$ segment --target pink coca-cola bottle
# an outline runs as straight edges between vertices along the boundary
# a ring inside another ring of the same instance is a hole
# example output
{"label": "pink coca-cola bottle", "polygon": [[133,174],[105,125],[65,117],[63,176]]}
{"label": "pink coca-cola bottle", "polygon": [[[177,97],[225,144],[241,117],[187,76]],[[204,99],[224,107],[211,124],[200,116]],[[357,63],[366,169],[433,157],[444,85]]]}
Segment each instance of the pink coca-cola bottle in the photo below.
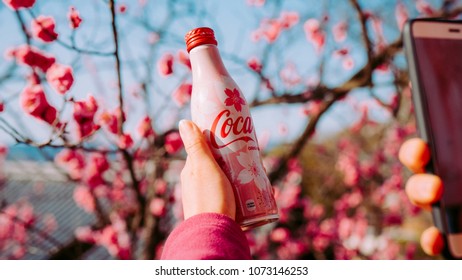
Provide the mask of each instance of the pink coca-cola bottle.
{"label": "pink coca-cola bottle", "polygon": [[191,106],[192,120],[199,126],[206,136],[209,145],[215,158],[232,184],[236,200],[236,221],[240,224],[242,229],[246,230],[275,221],[279,218],[277,207],[275,202],[273,189],[263,167],[254,126],[247,103],[241,91],[235,82],[230,76],[221,60],[213,30],[206,27],[190,30],[185,37],[186,44],[190,57],[192,67],[193,83]]}

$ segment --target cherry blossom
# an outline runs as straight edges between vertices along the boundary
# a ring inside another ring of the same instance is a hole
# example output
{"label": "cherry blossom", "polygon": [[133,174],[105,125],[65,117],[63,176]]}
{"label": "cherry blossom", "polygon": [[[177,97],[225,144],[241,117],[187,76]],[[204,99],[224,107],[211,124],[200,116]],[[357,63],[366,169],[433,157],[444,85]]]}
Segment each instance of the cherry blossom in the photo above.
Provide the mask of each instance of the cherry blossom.
{"label": "cherry blossom", "polygon": [[119,3],[118,8],[119,13],[123,14],[125,13],[127,9],[127,5],[125,4],[120,4]]}
{"label": "cherry blossom", "polygon": [[230,89],[225,89],[224,93],[228,96],[224,102],[226,106],[234,106],[235,110],[239,112],[242,110],[242,105],[244,105],[246,104],[245,100],[241,97],[240,92],[236,88],[232,90]]}
{"label": "cherry blossom", "polygon": [[75,229],[74,234],[78,240],[88,243],[94,243],[95,241],[94,235],[95,235],[93,231],[90,227],[86,226],[82,226]]}
{"label": "cherry blossom", "polygon": [[44,92],[41,86],[37,85],[27,86],[21,94],[20,99],[21,106],[23,110],[32,116],[36,118],[44,121],[51,125],[56,125],[57,128],[61,126],[57,119],[57,111],[54,107],[49,104],[47,100]]}
{"label": "cherry blossom", "polygon": [[132,147],[134,143],[134,142],[130,134],[123,134],[119,136],[118,143],[118,147],[121,149],[128,149]]}
{"label": "cherry blossom", "polygon": [[148,138],[152,136],[155,136],[155,133],[152,127],[152,121],[150,117],[149,116],[145,116],[141,121],[138,126],[138,133],[144,138]]}
{"label": "cherry blossom", "polygon": [[166,211],[166,209],[165,200],[161,198],[157,197],[153,198],[155,199],[152,199],[149,205],[149,208],[152,215],[160,217],[161,216],[165,215]]}
{"label": "cherry blossom", "polygon": [[75,202],[78,206],[84,210],[89,213],[93,213],[95,209],[95,200],[88,187],[80,185],[74,188],[73,198]]}
{"label": "cherry blossom", "polygon": [[254,40],[258,41],[259,39],[264,38],[269,42],[267,43],[273,43],[277,40],[281,33],[283,31],[291,28],[299,22],[299,16],[297,12],[289,11],[285,11],[280,14],[279,18],[267,18],[262,20],[258,29],[254,31],[252,35]]}
{"label": "cherry blossom", "polygon": [[27,65],[33,68],[39,68],[43,73],[47,72],[50,67],[55,63],[55,58],[47,54],[42,52],[38,49],[34,47],[26,45],[23,45],[11,50],[8,55],[17,59],[15,60],[20,64]]}
{"label": "cherry blossom", "polygon": [[46,43],[52,42],[56,40],[58,38],[58,34],[55,31],[55,21],[52,17],[40,15],[35,19],[32,21],[31,26],[31,31],[33,36],[41,40]]}
{"label": "cherry blossom", "polygon": [[299,16],[298,12],[288,11],[283,11],[280,16],[280,20],[282,25],[282,28],[287,29],[291,28],[299,22]]}
{"label": "cherry blossom", "polygon": [[427,16],[434,16],[436,12],[435,11],[435,10],[427,1],[423,0],[416,0],[416,7],[419,12],[419,13],[423,14]]}
{"label": "cherry blossom", "polygon": [[308,19],[304,24],[304,29],[306,37],[306,39],[314,45],[315,50],[319,53],[323,48],[324,47],[326,38],[325,37],[325,33],[322,29],[319,20],[312,18],[313,19]]}
{"label": "cherry blossom", "polygon": [[183,83],[174,91],[173,96],[172,96],[174,101],[179,107],[183,107],[184,105],[190,101],[192,92],[192,84],[188,83]]}
{"label": "cherry blossom", "polygon": [[170,53],[165,53],[159,60],[157,66],[159,73],[163,76],[168,76],[172,74],[173,72],[173,68],[174,56]]}
{"label": "cherry blossom", "polygon": [[260,7],[264,5],[266,1],[267,0],[247,0],[247,4],[253,6],[251,5],[255,6]]}
{"label": "cherry blossom", "polygon": [[74,102],[74,110],[73,117],[77,124],[78,128],[78,136],[79,140],[86,137],[94,132],[99,129],[99,126],[94,123],[94,116],[98,109],[98,105],[95,98],[91,94],[87,100],[79,101]]}
{"label": "cherry blossom", "polygon": [[248,67],[254,71],[258,73],[261,73],[263,66],[259,60],[258,58],[254,57],[252,58],[250,58],[247,62]]}
{"label": "cherry blossom", "polygon": [[165,143],[164,147],[168,154],[174,154],[181,150],[183,147],[183,143],[181,139],[180,134],[177,132],[171,132],[165,136]]}
{"label": "cherry blossom", "polygon": [[58,153],[58,154],[55,158],[56,163],[67,171],[69,175],[72,179],[82,179],[85,165],[85,157],[80,151],[71,149],[64,149]]}
{"label": "cherry blossom", "polygon": [[3,0],[3,1],[5,4],[6,5],[13,10],[18,10],[22,8],[30,8],[35,4],[35,0]]}
{"label": "cherry blossom", "polygon": [[118,134],[119,128],[119,117],[121,113],[120,107],[111,113],[106,111],[102,113],[99,120],[110,132],[114,134]]}
{"label": "cherry blossom", "polygon": [[58,64],[54,64],[48,69],[46,77],[48,82],[57,92],[61,94],[65,94],[71,87],[73,85],[74,79],[71,67]]}
{"label": "cherry blossom", "polygon": [[68,18],[70,26],[73,29],[77,29],[80,25],[82,21],[82,17],[81,19],[79,12],[78,12],[75,7],[71,6],[68,13]]}
{"label": "cherry blossom", "polygon": [[332,31],[334,38],[335,41],[338,42],[343,42],[347,37],[348,26],[347,22],[343,21],[341,21],[339,22],[333,26]]}
{"label": "cherry blossom", "polygon": [[191,69],[191,64],[188,53],[182,50],[181,50],[177,52],[178,62],[184,65],[189,69]]}

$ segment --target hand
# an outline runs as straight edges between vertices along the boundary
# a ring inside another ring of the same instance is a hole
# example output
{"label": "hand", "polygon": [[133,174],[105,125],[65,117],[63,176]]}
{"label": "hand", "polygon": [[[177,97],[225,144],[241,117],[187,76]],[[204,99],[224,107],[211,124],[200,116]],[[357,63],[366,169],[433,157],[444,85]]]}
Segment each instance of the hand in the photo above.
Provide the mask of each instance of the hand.
{"label": "hand", "polygon": [[230,182],[215,160],[206,141],[204,136],[198,127],[192,121],[182,120],[179,124],[179,131],[187,153],[187,157],[185,166],[181,173],[182,198],[183,204],[184,218],[186,219],[197,214],[209,212],[223,214],[228,216],[234,220],[236,211],[236,205],[233,190]]}
{"label": "hand", "polygon": [[[422,139],[415,138],[406,141],[402,146],[399,153],[399,158],[402,163],[413,172],[416,173],[410,177],[406,184],[405,189],[410,201],[414,204],[427,210],[431,210],[431,204],[435,203],[441,198],[443,191],[443,185],[441,179],[437,176],[430,174],[423,174],[425,165],[427,164],[430,158],[430,152],[428,146]],[[428,255],[437,255],[443,250],[444,242],[441,234],[436,227],[431,227],[423,232],[420,242],[423,249]]]}

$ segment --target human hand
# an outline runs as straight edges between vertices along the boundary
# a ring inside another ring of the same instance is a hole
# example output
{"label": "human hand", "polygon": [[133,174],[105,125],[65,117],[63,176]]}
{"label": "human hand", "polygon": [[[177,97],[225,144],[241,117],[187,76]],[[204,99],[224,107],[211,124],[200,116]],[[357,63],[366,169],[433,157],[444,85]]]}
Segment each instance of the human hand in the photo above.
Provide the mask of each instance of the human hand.
{"label": "human hand", "polygon": [[204,136],[198,127],[192,121],[186,120],[182,120],[179,124],[179,131],[187,153],[186,163],[181,173],[182,198],[184,215],[185,219],[198,214],[207,212],[223,214],[235,220],[236,206],[233,190],[230,182],[215,160],[212,154]]}
{"label": "human hand", "polygon": [[[424,174],[424,168],[430,158],[430,152],[426,143],[421,138],[414,138],[406,141],[401,147],[399,154],[399,158],[402,163],[415,174],[410,177],[405,186],[405,190],[409,198],[412,203],[427,210],[431,210],[431,204],[435,203],[441,198],[443,191],[443,185],[441,179],[437,176],[430,174]],[[444,243],[442,235],[436,227],[432,226],[424,231],[421,237],[420,242],[423,249],[428,255],[436,255],[440,253],[444,247]]]}

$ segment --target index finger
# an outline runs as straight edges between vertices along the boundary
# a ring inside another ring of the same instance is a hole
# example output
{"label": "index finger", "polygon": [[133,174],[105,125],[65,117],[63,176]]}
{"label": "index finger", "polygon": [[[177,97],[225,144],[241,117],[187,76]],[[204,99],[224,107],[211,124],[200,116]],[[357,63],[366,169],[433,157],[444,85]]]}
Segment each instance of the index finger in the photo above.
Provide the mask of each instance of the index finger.
{"label": "index finger", "polygon": [[413,138],[406,141],[401,147],[399,153],[399,158],[402,164],[415,173],[423,173],[424,171],[425,165],[429,162],[430,158],[430,151],[426,142],[419,138]]}

